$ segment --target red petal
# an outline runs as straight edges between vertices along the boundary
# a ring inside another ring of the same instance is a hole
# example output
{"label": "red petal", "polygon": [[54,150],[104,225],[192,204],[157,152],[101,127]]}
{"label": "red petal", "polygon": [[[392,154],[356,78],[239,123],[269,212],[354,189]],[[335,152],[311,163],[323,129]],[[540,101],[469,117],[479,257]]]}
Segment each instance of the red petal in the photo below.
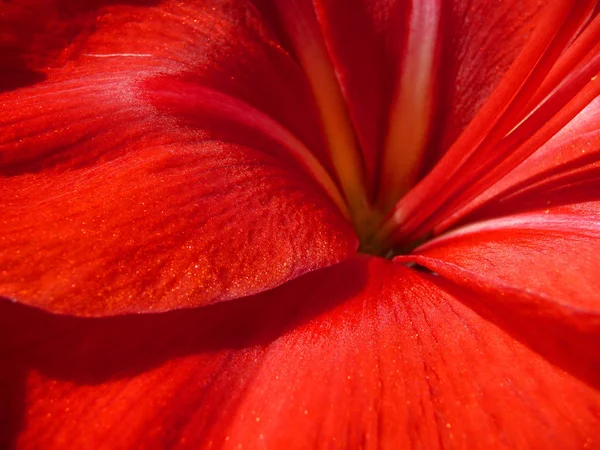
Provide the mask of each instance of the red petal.
{"label": "red petal", "polygon": [[[600,280],[597,271],[600,266],[600,203],[556,207],[540,213],[527,213],[473,224],[457,230],[432,241],[417,249],[414,254],[397,259],[416,262],[470,290],[477,296],[470,304],[476,309],[483,309],[499,319],[509,331],[528,342],[538,351],[554,362],[570,369],[591,383],[597,385],[600,378],[598,373],[600,350],[597,345],[600,338],[600,303],[597,299],[600,288]],[[573,357],[575,347],[577,356]]]}
{"label": "red petal", "polygon": [[564,129],[505,177],[481,195],[444,221],[438,227],[436,231],[440,232],[459,222],[474,221],[529,211],[542,211],[560,204],[575,204],[600,198],[599,178],[600,158],[600,97],[585,109]]}
{"label": "red petal", "polygon": [[441,62],[444,74],[441,81],[438,119],[439,127],[436,139],[438,143],[437,154],[430,155],[429,164],[425,169],[429,169],[450,146],[475,116],[498,84],[525,45],[548,3],[537,0],[531,0],[520,2],[473,2],[461,0],[454,0],[446,6],[442,31],[444,35]]}
{"label": "red petal", "polygon": [[[0,243],[0,294],[53,311],[75,314],[96,315],[165,310],[205,304],[252,294],[275,286],[308,271],[335,263],[354,253],[357,243],[353,231],[318,185],[288,157],[289,151],[280,142],[272,142],[253,150],[253,140],[240,141],[237,127],[230,130],[232,145],[208,139],[207,131],[176,121],[167,110],[157,111],[147,103],[157,93],[148,91],[148,80],[163,72],[197,74],[193,81],[208,89],[220,88],[223,93],[236,96],[264,114],[280,118],[277,112],[296,95],[302,96],[303,79],[295,63],[262,34],[260,19],[254,10],[172,5],[165,9],[111,8],[99,19],[95,33],[82,43],[74,59],[61,69],[48,72],[48,82],[3,94],[2,136],[0,140],[0,193],[2,236]],[[239,54],[213,55],[208,51],[230,39],[235,31],[236,51],[254,55],[237,64]],[[198,33],[219,20],[220,28],[210,42],[199,38]],[[269,82],[287,83],[291,97],[272,95]],[[248,77],[260,70],[264,85],[248,83],[248,78],[235,81],[236,70]],[[223,71],[232,74],[234,81],[222,82]],[[246,13],[246,28],[239,23],[239,12]],[[299,102],[298,117],[303,117],[305,102]],[[253,104],[261,90],[269,93]],[[271,48],[280,58],[269,58]],[[296,130],[307,130],[298,122]],[[245,64],[255,68],[244,71]]]}
{"label": "red petal", "polygon": [[[174,312],[162,315],[91,319],[50,316],[18,305],[2,304],[2,384],[13,388],[12,419],[0,422],[23,448],[58,448],[106,445],[117,448],[196,448],[201,447],[340,448],[461,448],[465,447],[574,448],[599,445],[598,417],[600,393],[551,364],[457,300],[452,293],[465,294],[432,277],[380,259],[360,258],[308,275],[257,297],[193,311]],[[25,390],[23,401],[13,393]]]}
{"label": "red petal", "polygon": [[[157,7],[154,0],[122,0],[89,0],[85,2],[17,0],[4,10],[2,20],[7,21],[6,46],[0,48],[1,62],[19,58],[27,70],[34,70],[53,79],[67,79],[82,75],[73,68],[98,73],[138,69],[162,73],[186,72],[196,83],[244,101],[274,118],[296,135],[315,153],[324,155],[323,137],[310,88],[301,69],[272,31],[274,24],[249,4],[235,0],[185,3],[162,2]],[[50,46],[60,50],[60,57],[49,58],[58,51],[50,51]]]}
{"label": "red petal", "polygon": [[[538,149],[563,128],[597,96],[600,88],[594,81],[600,65],[600,59],[593,43],[595,32],[586,31],[579,35],[580,42],[572,43],[585,26],[595,27],[589,23],[596,2],[580,2],[564,1],[549,5],[548,11],[538,22],[534,33],[492,95],[441,161],[423,181],[396,205],[395,210],[386,227],[389,231],[395,223],[394,240],[408,242],[425,234],[442,221],[479,195]],[[536,84],[542,83],[546,77],[559,83],[539,105],[529,105],[530,100],[536,96]],[[552,65],[572,68],[564,79],[553,76]],[[566,62],[574,53],[578,53],[576,59]],[[580,46],[581,39],[590,41]]]}
{"label": "red petal", "polygon": [[[366,1],[314,0],[313,4],[320,27],[315,34],[321,34],[348,106],[350,116],[364,155],[368,182],[373,184],[380,168],[381,150],[390,127],[396,127],[398,123],[390,123],[391,96],[402,75],[411,8],[411,3],[391,0]],[[537,13],[546,4],[537,0],[518,2],[468,2],[459,0],[452,2],[442,2],[442,23],[437,50],[443,58],[439,72],[443,74],[438,94],[443,97],[438,107],[441,129],[436,129],[435,143],[442,142],[444,150],[476,113],[519,53],[538,18]],[[428,155],[424,167],[428,169],[441,156],[439,152]],[[275,3],[281,3],[285,9],[288,2],[261,0],[260,4],[267,10]],[[310,1],[299,1],[305,7],[304,11],[308,10]],[[282,28],[294,28],[289,23]]]}
{"label": "red petal", "polygon": [[78,47],[79,42],[86,39],[93,30],[97,15],[106,5],[114,2],[98,0],[74,2],[64,1],[14,0],[9,2],[3,2],[0,17],[0,81],[0,92],[25,86],[44,80],[47,66],[63,64]]}

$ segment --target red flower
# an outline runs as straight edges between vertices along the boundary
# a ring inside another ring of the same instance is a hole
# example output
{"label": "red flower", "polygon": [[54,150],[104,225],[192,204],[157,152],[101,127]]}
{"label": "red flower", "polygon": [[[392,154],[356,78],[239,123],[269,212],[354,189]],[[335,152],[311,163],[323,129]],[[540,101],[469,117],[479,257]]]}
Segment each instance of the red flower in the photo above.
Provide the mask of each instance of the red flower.
{"label": "red flower", "polygon": [[19,0],[1,3],[0,225],[0,430],[3,446],[44,449],[130,448],[600,448],[600,50],[600,8],[595,1],[288,0],[116,1]]}

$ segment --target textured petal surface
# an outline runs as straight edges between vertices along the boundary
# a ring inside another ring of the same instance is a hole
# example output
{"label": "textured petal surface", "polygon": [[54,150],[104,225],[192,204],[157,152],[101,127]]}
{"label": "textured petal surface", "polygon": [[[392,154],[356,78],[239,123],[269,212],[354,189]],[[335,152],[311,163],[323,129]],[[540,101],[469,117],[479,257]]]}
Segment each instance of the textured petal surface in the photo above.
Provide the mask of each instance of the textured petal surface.
{"label": "textured petal surface", "polygon": [[599,444],[600,397],[597,391],[545,360],[457,299],[457,295],[469,301],[481,300],[434,277],[388,261],[364,257],[306,275],[276,289],[242,301],[233,301],[193,311],[178,311],[158,315],[92,319],[53,316],[16,304],[2,303],[0,318],[3,404],[12,419],[0,421],[4,437],[13,438],[23,448],[76,448],[91,443],[119,448],[196,448],[200,447],[251,448],[377,448],[382,445],[395,448],[491,448],[496,447],[593,448]]}
{"label": "textured petal surface", "polygon": [[[170,79],[239,98],[263,116],[273,114],[289,137],[303,128],[309,114],[297,114],[296,128],[286,122],[283,105],[303,97],[303,80],[297,65],[277,47],[254,10],[220,2],[220,10],[209,3],[199,5],[169,5],[158,8],[103,6],[92,31],[67,60],[46,71],[44,82],[3,94],[0,147],[0,194],[2,235],[0,242],[0,294],[53,311],[87,315],[166,310],[244,296],[270,288],[313,269],[333,264],[355,252],[357,244],[353,231],[312,175],[301,168],[283,143],[273,139],[259,140],[239,127],[229,126],[229,135],[208,133],[203,122],[187,123],[159,100],[172,88]],[[290,97],[274,95],[273,83],[285,81]],[[263,97],[260,84],[249,82],[260,67]],[[222,47],[235,31],[236,46]],[[296,102],[301,112],[307,100]],[[247,78],[236,82],[239,72]]]}

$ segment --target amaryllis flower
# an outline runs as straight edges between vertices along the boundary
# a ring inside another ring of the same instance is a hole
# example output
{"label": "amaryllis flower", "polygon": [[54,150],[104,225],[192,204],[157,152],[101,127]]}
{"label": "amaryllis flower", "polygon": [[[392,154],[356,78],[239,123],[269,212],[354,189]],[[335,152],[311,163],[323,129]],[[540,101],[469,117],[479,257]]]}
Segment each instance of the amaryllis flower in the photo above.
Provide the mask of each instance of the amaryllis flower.
{"label": "amaryllis flower", "polygon": [[31,449],[102,448],[425,448],[600,448],[600,78],[600,6],[589,0],[200,0],[185,2],[142,0],[17,0],[0,2],[0,88],[0,433],[3,445]]}

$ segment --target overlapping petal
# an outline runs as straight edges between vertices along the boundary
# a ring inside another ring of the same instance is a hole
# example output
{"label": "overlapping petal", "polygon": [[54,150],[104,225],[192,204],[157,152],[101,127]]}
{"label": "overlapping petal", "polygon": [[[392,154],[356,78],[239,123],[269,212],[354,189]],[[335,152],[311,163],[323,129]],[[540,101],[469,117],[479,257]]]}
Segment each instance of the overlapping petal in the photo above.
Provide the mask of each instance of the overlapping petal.
{"label": "overlapping petal", "polygon": [[516,168],[472,201],[442,222],[437,228],[438,232],[458,223],[470,222],[518,213],[536,211],[541,212],[559,205],[573,205],[600,199],[600,184],[598,163],[600,148],[600,97],[586,108],[566,127],[545,145],[540,148]]}
{"label": "overlapping petal", "polygon": [[[22,423],[2,422],[5,435],[22,426],[16,441],[22,446],[51,448],[109,442],[113,448],[147,447],[151,448],[246,447],[324,448],[329,446],[375,448],[382,445],[406,448],[533,446],[572,448],[598,445],[599,393],[535,353],[460,302],[463,292],[436,278],[385,260],[363,257],[307,275],[260,296],[195,310],[149,316],[85,319],[52,316],[18,305],[2,304],[2,344],[3,385],[21,389],[25,398],[12,398],[13,411],[22,412]],[[62,420],[56,428],[57,414]]]}
{"label": "overlapping petal", "polygon": [[[530,343],[534,349],[556,363],[570,369],[596,387],[600,379],[600,354],[597,343],[600,338],[600,302],[598,298],[600,283],[597,272],[600,262],[600,211],[598,203],[561,206],[538,212],[523,213],[468,225],[440,237],[416,249],[414,255],[399,257],[399,260],[417,262],[444,277],[473,292],[475,296],[468,304],[477,311],[483,310],[501,322],[506,329]],[[578,357],[572,357],[575,350]]]}
{"label": "overlapping petal", "polygon": [[[493,93],[435,168],[406,196],[396,205],[386,227],[396,224],[393,240],[398,243],[410,241],[423,236],[492,186],[564,129],[569,123],[598,97],[600,86],[595,82],[600,66],[600,58],[596,42],[599,18],[596,13],[597,1],[583,2],[560,1],[545,9],[533,33]],[[564,77],[554,75],[571,66]]]}
{"label": "overlapping petal", "polygon": [[[21,303],[0,301],[0,445],[50,449],[105,444],[115,448],[192,448],[205,447],[346,448],[549,447],[572,448],[600,446],[600,366],[599,243],[597,100],[566,125],[598,93],[593,78],[600,64],[594,32],[579,34],[597,12],[596,2],[559,0],[540,15],[541,2],[421,2],[443,18],[426,29],[428,8],[393,1],[279,0],[181,2],[95,1],[84,6],[20,0],[11,4],[3,55],[17,70],[0,74],[0,103],[7,112],[0,119],[0,294]],[[420,123],[432,133],[417,160],[423,174],[455,143],[443,166],[397,210],[405,237],[420,237],[422,225],[439,233],[469,218],[478,221],[441,236],[393,262],[367,257],[352,257],[358,246],[341,199],[366,170],[367,192],[375,190],[383,159],[380,150],[396,118],[391,94],[408,74],[424,67],[411,59],[411,31],[420,43],[421,30],[434,33],[436,74],[427,85],[438,94],[435,125]],[[344,178],[334,144],[343,152],[354,143],[348,179]],[[533,152],[511,175],[503,176]]]}
{"label": "overlapping petal", "polygon": [[[265,116],[272,114],[280,120],[280,126],[304,148],[303,137],[320,135],[301,132],[309,114],[290,117],[301,117],[295,126],[276,113],[295,96],[303,97],[303,78],[296,64],[275,44],[255,10],[220,3],[220,7],[204,3],[143,8],[106,5],[92,32],[68,60],[46,71],[47,81],[3,94],[2,136],[0,143],[2,224],[0,294],[56,312],[90,315],[166,310],[244,296],[270,288],[306,272],[338,262],[356,251],[356,238],[346,220],[314,177],[298,165],[285,145],[273,139],[257,141],[238,127],[230,127],[228,136],[210,134],[205,123],[189,123],[161,105],[156,81],[149,87],[150,80],[160,80],[160,95],[167,94],[182,77],[193,86],[239,97]],[[235,78],[238,73],[253,77],[245,66],[260,67],[264,91],[271,94],[275,81],[298,87],[286,90],[290,96],[260,96],[260,85]],[[226,53],[221,46],[235,28],[238,42]],[[311,106],[311,99],[305,95],[297,107]],[[192,81],[184,75],[196,68]],[[231,75],[224,83],[222,70]]]}
{"label": "overlapping petal", "polygon": [[[533,30],[540,25],[546,3],[534,0],[525,2],[477,2],[459,0],[447,3],[442,28],[443,35],[441,55],[442,59],[441,63],[445,74],[441,76],[439,94],[437,130],[436,145],[431,146],[432,151],[437,148],[438,158],[446,151],[475,116],[506,73],[526,44]],[[424,169],[429,170],[438,159],[431,157]]]}
{"label": "overlapping petal", "polygon": [[[272,22],[288,42],[295,53],[303,53],[311,44],[322,47],[321,56],[334,68],[358,142],[363,153],[368,191],[376,191],[382,163],[382,151],[390,131],[409,121],[415,127],[421,119],[409,114],[401,117],[394,113],[394,92],[399,91],[403,75],[412,59],[419,59],[417,49],[408,48],[407,36],[412,25],[416,38],[423,38],[425,31],[410,23],[413,12],[423,3],[439,4],[442,24],[429,32],[433,35],[435,59],[440,55],[439,68],[436,64],[432,71],[441,74],[428,82],[428,89],[439,98],[434,114],[439,126],[432,124],[430,144],[422,158],[416,157],[415,164],[422,165],[421,171],[428,171],[472,118],[508,69],[523,46],[532,29],[539,24],[539,12],[544,3],[536,0],[513,4],[482,2],[400,2],[391,0],[342,2],[326,0],[301,0],[290,2],[271,0],[258,0],[253,2],[263,12],[272,14]],[[427,75],[427,67],[414,67],[421,73],[410,81],[414,84]],[[394,153],[408,152],[406,148],[393,148]]]}

